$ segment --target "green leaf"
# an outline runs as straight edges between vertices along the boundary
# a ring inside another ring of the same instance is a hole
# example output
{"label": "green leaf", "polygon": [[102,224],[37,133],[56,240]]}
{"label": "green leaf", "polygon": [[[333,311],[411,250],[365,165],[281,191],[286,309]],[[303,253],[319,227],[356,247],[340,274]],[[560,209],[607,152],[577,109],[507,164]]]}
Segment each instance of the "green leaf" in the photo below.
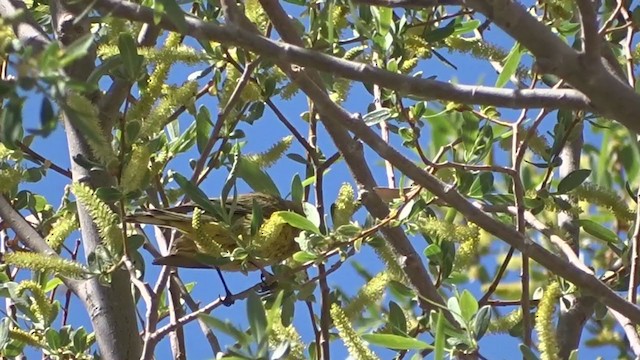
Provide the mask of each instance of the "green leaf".
{"label": "green leaf", "polygon": [[83,352],[87,350],[88,344],[88,340],[87,342],[88,335],[85,329],[81,327],[79,328],[73,332],[72,343],[74,350],[78,351],[79,352]]}
{"label": "green leaf", "polygon": [[480,20],[473,20],[469,21],[463,22],[456,26],[454,31],[452,35],[459,35],[467,33],[472,31],[476,29],[480,26],[481,22]]}
{"label": "green leaf", "polygon": [[302,230],[306,230],[316,234],[320,235],[321,233],[318,227],[311,221],[305,217],[299,214],[293,212],[287,211],[279,211],[272,214],[272,216],[278,216],[290,225],[294,227]]}
{"label": "green leaf", "polygon": [[523,52],[521,47],[519,43],[515,43],[513,47],[510,52],[506,58],[503,69],[496,81],[495,86],[500,88],[504,86],[510,79],[515,73],[520,63]]}
{"label": "green leaf", "polygon": [[562,179],[558,185],[558,194],[565,194],[581,185],[589,176],[591,173],[591,169],[579,169],[571,172],[566,177]]}
{"label": "green leaf", "polygon": [[312,222],[312,224],[319,228],[321,219],[317,209],[314,205],[305,202],[304,204],[303,202],[303,210],[307,219]]}
{"label": "green leaf", "polygon": [[136,120],[128,120],[126,124],[125,128],[127,143],[129,144],[133,143],[137,139],[141,129],[141,125],[140,121]]}
{"label": "green leaf", "polygon": [[141,55],[138,54],[138,48],[131,34],[127,33],[120,33],[118,40],[118,46],[126,80],[131,82],[135,82],[140,77],[144,59]]}
{"label": "green leaf", "polygon": [[296,202],[297,203],[302,203],[304,194],[304,188],[300,177],[298,173],[293,177],[291,187],[291,195],[292,201]]}
{"label": "green leaf", "polygon": [[573,349],[575,350],[572,350],[569,356],[568,360],[578,360],[578,354],[579,350],[577,349]]}
{"label": "green leaf", "polygon": [[468,196],[475,198],[484,199],[485,195],[490,192],[494,189],[494,177],[493,173],[489,172],[483,172],[478,176],[474,179],[468,191]]}
{"label": "green leaf", "polygon": [[447,307],[451,312],[453,316],[453,317],[461,326],[465,326],[466,323],[464,318],[462,317],[462,313],[459,300],[455,297],[452,297],[448,299],[447,303]]}
{"label": "green leaf", "polygon": [[57,122],[57,118],[54,111],[53,106],[50,100],[45,96],[42,100],[40,111],[40,118],[41,128],[40,133],[45,137],[49,135],[56,128]]}
{"label": "green leaf", "polygon": [[94,34],[90,33],[83,36],[76,40],[70,45],[64,49],[64,53],[62,57],[59,61],[59,65],[62,67],[66,67],[76,60],[83,57],[88,54],[88,51],[92,44],[94,39],[93,35]]}
{"label": "green leaf", "polygon": [[461,313],[462,316],[468,323],[478,311],[478,303],[474,296],[467,290],[465,289],[460,296],[459,300]]}
{"label": "green leaf", "polygon": [[263,215],[262,208],[257,202],[254,198],[253,201],[252,207],[251,226],[251,235],[256,235],[258,232],[263,222]]}
{"label": "green leaf", "polygon": [[141,235],[137,234],[134,234],[127,237],[127,249],[131,250],[135,250],[139,248],[143,245],[145,241],[145,237]]}
{"label": "green leaf", "polygon": [[383,36],[387,34],[391,28],[391,26],[393,19],[393,9],[386,7],[371,6],[371,12],[376,23],[377,31],[379,34]]}
{"label": "green leaf", "polygon": [[185,177],[178,173],[174,173],[173,178],[176,182],[189,198],[206,212],[211,215],[223,218],[223,214],[217,203],[211,202],[204,192],[194,185]]}
{"label": "green leaf", "polygon": [[175,0],[156,0],[154,10],[164,13],[177,28],[179,32],[184,33],[187,28],[187,24],[185,18],[185,14]]}
{"label": "green leaf", "polygon": [[456,20],[452,20],[446,25],[442,27],[435,30],[429,32],[425,34],[424,39],[428,42],[435,42],[443,40],[454,33],[456,25]]}
{"label": "green leaf", "polygon": [[444,316],[441,309],[437,314],[432,311],[431,316],[437,316],[436,329],[435,327],[434,356],[434,360],[444,360],[445,356],[445,342],[446,338],[445,333],[445,321]]}
{"label": "green leaf", "polygon": [[389,301],[389,321],[392,330],[394,334],[399,335],[407,335],[407,325],[406,318],[402,309],[398,304],[393,301]]}
{"label": "green leaf", "polygon": [[205,147],[209,140],[211,133],[212,125],[210,112],[206,106],[200,106],[196,118],[196,140],[198,151],[201,155],[203,152]]}
{"label": "green leaf", "polygon": [[63,284],[63,283],[61,279],[57,277],[54,277],[47,282],[44,287],[43,290],[45,293],[49,292],[56,288],[58,288],[56,287]]}
{"label": "green leaf", "polygon": [[478,311],[474,319],[473,325],[474,327],[474,332],[476,336],[476,340],[480,340],[486,332],[490,324],[491,316],[491,305],[485,305]]}
{"label": "green leaf", "polygon": [[398,350],[418,350],[429,349],[433,347],[429,344],[411,337],[402,336],[390,334],[363,334],[362,337],[365,341],[375,345]]}
{"label": "green leaf", "polygon": [[247,303],[247,310],[248,318],[252,334],[256,343],[261,343],[265,337],[267,332],[267,320],[264,306],[262,302],[255,292],[251,292],[248,298]]}
{"label": "green leaf", "polygon": [[51,349],[54,350],[58,350],[62,345],[60,334],[55,330],[51,328],[48,328],[45,332],[45,337],[47,346]]}
{"label": "green leaf", "polygon": [[114,187],[101,187],[96,190],[96,194],[99,198],[105,202],[109,203],[122,199],[123,195],[121,191],[118,189]]}
{"label": "green leaf", "polygon": [[237,166],[237,176],[245,181],[254,191],[268,194],[276,196],[280,196],[279,190],[269,175],[265,172],[261,170],[257,164],[241,157]]}
{"label": "green leaf", "polygon": [[6,345],[9,343],[10,339],[9,332],[11,321],[12,320],[8,317],[4,317],[0,322],[0,349],[5,349]]}
{"label": "green leaf", "polygon": [[209,327],[220,331],[230,336],[240,344],[247,344],[251,342],[250,338],[248,336],[245,332],[240,330],[235,327],[228,321],[224,322],[210,315],[206,314],[200,314],[198,317]]}
{"label": "green leaf", "polygon": [[314,261],[319,257],[316,255],[312,254],[305,251],[297,251],[292,257],[296,262],[300,263],[304,263],[312,261]]}
{"label": "green leaf", "polygon": [[97,87],[99,81],[101,77],[109,74],[116,69],[123,65],[122,59],[122,55],[116,55],[108,58],[102,61],[91,73],[88,77],[86,82],[93,87]]}
{"label": "green leaf", "polygon": [[2,113],[0,117],[0,142],[7,147],[11,149],[15,149],[15,142],[22,137],[22,102],[20,101],[11,100],[3,110],[2,108]]}
{"label": "green leaf", "polygon": [[593,221],[584,219],[580,219],[579,222],[581,227],[589,234],[597,238],[605,241],[609,243],[614,244],[620,242],[619,238],[614,232],[607,228]]}
{"label": "green leaf", "polygon": [[519,344],[519,348],[523,355],[523,358],[526,360],[539,360],[539,359],[531,349],[527,346],[523,344]]}
{"label": "green leaf", "polygon": [[370,112],[363,116],[362,119],[367,126],[372,126],[385,121],[389,119],[391,115],[391,110],[387,108],[381,108]]}

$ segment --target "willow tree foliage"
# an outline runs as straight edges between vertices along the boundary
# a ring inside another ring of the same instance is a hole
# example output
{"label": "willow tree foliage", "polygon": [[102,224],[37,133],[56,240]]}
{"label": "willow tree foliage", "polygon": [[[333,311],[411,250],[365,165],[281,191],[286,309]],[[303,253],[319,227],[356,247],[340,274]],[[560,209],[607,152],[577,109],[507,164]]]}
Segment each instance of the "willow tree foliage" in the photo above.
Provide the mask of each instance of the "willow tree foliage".
{"label": "willow tree foliage", "polygon": [[[552,0],[520,3],[509,0],[270,0],[128,1],[0,0],[0,141],[0,223],[2,259],[0,294],[6,304],[0,324],[0,356],[9,357],[38,353],[57,359],[128,359],[226,357],[237,359],[423,358],[481,358],[573,359],[606,350],[623,358],[640,356],[640,310],[636,305],[640,271],[639,174],[640,97],[635,92],[637,8],[629,1]],[[176,234],[165,229],[132,224],[127,216],[139,210],[170,207],[190,201],[197,205],[192,224],[195,250],[212,269],[186,270],[152,265],[152,259],[166,254]],[[214,206],[207,197],[233,197],[246,192],[261,192],[296,201],[304,211],[264,219],[259,204],[254,204],[237,245],[221,244],[206,219],[216,214],[223,229],[234,211]],[[259,249],[287,227],[295,228],[295,252],[283,262],[254,272]],[[226,298],[212,267],[238,263],[230,291]]]}

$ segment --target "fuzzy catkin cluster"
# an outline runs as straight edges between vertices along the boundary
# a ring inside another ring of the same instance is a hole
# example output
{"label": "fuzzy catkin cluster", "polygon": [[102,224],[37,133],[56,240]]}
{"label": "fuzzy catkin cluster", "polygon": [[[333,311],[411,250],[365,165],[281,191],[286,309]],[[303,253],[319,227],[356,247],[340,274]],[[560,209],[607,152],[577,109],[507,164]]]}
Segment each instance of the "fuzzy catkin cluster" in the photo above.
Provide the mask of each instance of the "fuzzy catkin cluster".
{"label": "fuzzy catkin cluster", "polygon": [[366,345],[364,341],[360,337],[352,327],[348,318],[344,311],[336,304],[332,304],[330,311],[331,318],[333,319],[334,325],[338,331],[341,338],[345,344],[351,357],[355,359],[370,360],[375,360],[379,359]]}
{"label": "fuzzy catkin cluster", "polygon": [[60,251],[59,250],[66,239],[71,233],[79,227],[79,224],[75,213],[69,211],[65,211],[55,222],[52,227],[50,232],[47,235],[45,239],[47,243],[50,247],[56,251]]}
{"label": "fuzzy catkin cluster", "polygon": [[96,224],[100,235],[102,239],[107,245],[113,253],[118,254],[121,252],[123,243],[122,238],[122,234],[118,226],[118,216],[112,211],[110,207],[99,198],[93,190],[86,185],[81,183],[73,183],[72,190],[76,197],[79,203],[83,205],[87,210]]}
{"label": "fuzzy catkin cluster", "polygon": [[551,360],[558,359],[559,347],[557,341],[554,324],[553,323],[553,313],[554,313],[557,301],[561,295],[561,290],[558,282],[552,282],[545,290],[542,298],[538,306],[538,310],[535,317],[535,327],[540,342],[539,347],[541,354],[541,360]]}
{"label": "fuzzy catkin cluster", "polygon": [[334,228],[337,228],[342,225],[348,224],[357,206],[355,198],[355,194],[353,188],[349,184],[345,183],[341,187],[339,191],[333,212],[333,220]]}
{"label": "fuzzy catkin cluster", "polygon": [[6,264],[37,271],[49,271],[62,276],[73,278],[82,278],[89,271],[79,263],[61,258],[49,256],[37,253],[21,252],[15,252],[13,253],[8,253],[4,255],[4,260]]}
{"label": "fuzzy catkin cluster", "polygon": [[200,249],[205,253],[212,255],[219,255],[223,252],[222,248],[215,238],[212,234],[204,230],[201,219],[204,211],[197,207],[193,209],[192,222],[192,226],[194,230],[194,240]]}
{"label": "fuzzy catkin cluster", "polygon": [[386,272],[381,272],[368,281],[358,292],[348,305],[344,308],[344,313],[351,319],[357,318],[365,307],[379,303],[384,295],[385,290],[387,285],[391,279]]}
{"label": "fuzzy catkin cluster", "polygon": [[33,281],[27,280],[19,283],[16,292],[20,297],[27,291],[31,291],[31,298],[33,301],[30,307],[30,309],[42,324],[46,324],[49,320],[54,312],[54,305],[50,303],[40,285]]}

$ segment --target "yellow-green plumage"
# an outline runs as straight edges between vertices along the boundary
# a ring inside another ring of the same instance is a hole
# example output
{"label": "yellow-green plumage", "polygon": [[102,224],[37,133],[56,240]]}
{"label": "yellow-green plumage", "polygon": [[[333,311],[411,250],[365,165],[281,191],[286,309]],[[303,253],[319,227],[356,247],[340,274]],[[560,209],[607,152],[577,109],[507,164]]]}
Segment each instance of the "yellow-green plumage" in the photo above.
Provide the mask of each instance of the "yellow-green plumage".
{"label": "yellow-green plumage", "polygon": [[[157,209],[131,214],[126,221],[173,228],[182,233],[172,244],[168,255],[155,260],[153,264],[192,268],[211,268],[210,264],[203,263],[196,255],[203,254],[216,258],[224,257],[240,247],[246,249],[250,255],[249,261],[231,261],[220,266],[221,270],[230,271],[253,270],[278,263],[290,257],[299,249],[295,239],[300,230],[290,226],[278,217],[271,216],[278,211],[292,211],[303,215],[302,204],[261,193],[238,195],[229,225],[210,214],[202,214],[200,221],[200,233],[199,237],[193,227],[193,212],[196,205],[190,204],[164,209]],[[262,210],[263,222],[258,232],[251,236],[251,224],[254,200]],[[223,203],[225,207],[230,212],[233,201],[229,199]],[[210,201],[220,203],[218,198]],[[202,241],[212,242],[198,245]]]}

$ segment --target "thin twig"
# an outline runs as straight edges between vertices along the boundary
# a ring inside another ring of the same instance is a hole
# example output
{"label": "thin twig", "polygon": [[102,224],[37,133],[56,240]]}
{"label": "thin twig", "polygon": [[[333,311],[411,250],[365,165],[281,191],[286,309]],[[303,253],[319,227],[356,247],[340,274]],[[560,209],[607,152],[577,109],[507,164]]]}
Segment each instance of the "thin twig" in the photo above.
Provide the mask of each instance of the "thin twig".
{"label": "thin twig", "polygon": [[237,83],[227,102],[222,110],[219,114],[215,125],[211,132],[210,136],[207,143],[203,149],[200,157],[197,162],[192,175],[191,182],[195,183],[199,183],[200,176],[211,151],[219,135],[228,116],[241,98],[242,91],[247,85],[251,75],[260,62],[260,58],[257,58],[246,66],[243,73]]}
{"label": "thin twig", "polygon": [[16,144],[20,150],[26,153],[38,163],[39,163],[70,179],[72,178],[71,172],[67,169],[62,168],[33,150],[20,141],[16,140]]}
{"label": "thin twig", "polygon": [[[639,251],[640,253],[640,212],[637,208],[637,213],[634,232],[631,238],[631,252],[629,261],[631,266],[629,283],[628,294],[628,301],[632,303],[637,303],[637,290],[639,281],[640,281],[638,272],[639,268],[640,256]],[[640,204],[640,191],[639,189],[636,197],[636,201]]]}

